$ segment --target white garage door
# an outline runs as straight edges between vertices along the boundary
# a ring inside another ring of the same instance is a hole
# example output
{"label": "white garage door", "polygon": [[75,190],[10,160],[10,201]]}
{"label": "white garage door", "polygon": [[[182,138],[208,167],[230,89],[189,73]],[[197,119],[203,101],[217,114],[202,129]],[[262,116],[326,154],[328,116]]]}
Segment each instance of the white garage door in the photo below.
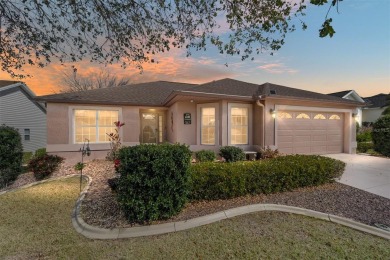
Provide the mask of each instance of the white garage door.
{"label": "white garage door", "polygon": [[334,113],[287,111],[278,111],[276,120],[276,143],[280,152],[287,154],[316,154],[339,153],[343,152],[343,138],[344,118],[342,113]]}

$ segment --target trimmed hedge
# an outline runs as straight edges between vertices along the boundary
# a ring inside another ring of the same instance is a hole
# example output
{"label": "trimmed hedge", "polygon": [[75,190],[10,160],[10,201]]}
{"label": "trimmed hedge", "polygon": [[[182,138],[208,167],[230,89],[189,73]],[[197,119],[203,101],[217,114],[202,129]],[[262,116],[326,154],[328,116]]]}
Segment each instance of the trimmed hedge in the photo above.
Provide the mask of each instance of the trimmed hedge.
{"label": "trimmed hedge", "polygon": [[195,156],[197,161],[200,162],[211,162],[215,161],[216,157],[214,151],[208,150],[200,150],[202,151],[195,152]]}
{"label": "trimmed hedge", "polygon": [[189,175],[188,171],[190,164],[191,156],[191,152],[187,146],[178,144],[172,145],[168,144],[154,145],[143,144],[131,147],[125,147],[120,149],[118,158],[120,162],[118,169],[120,176],[117,185],[117,199],[129,221],[141,223],[161,219],[166,219],[180,212],[186,203],[189,190]]}
{"label": "trimmed hedge", "polygon": [[0,188],[7,186],[11,182],[15,180],[22,170],[23,149],[20,135],[17,129],[4,125],[0,125]]}
{"label": "trimmed hedge", "polygon": [[190,199],[195,200],[205,200],[226,199],[251,194],[258,194],[262,193],[266,194],[291,190],[299,187],[314,186],[326,183],[331,182],[342,174],[345,167],[345,163],[331,158],[312,155],[289,155],[267,160],[250,162],[222,163],[202,163],[191,165],[190,169],[191,177],[191,188]]}
{"label": "trimmed hedge", "polygon": [[232,162],[241,161],[245,160],[245,154],[243,150],[241,148],[233,146],[225,146],[220,148],[219,155],[225,159],[227,163],[228,162]]}
{"label": "trimmed hedge", "polygon": [[386,115],[379,118],[373,125],[372,139],[374,144],[374,148],[375,150],[383,155],[390,157],[390,115]]}

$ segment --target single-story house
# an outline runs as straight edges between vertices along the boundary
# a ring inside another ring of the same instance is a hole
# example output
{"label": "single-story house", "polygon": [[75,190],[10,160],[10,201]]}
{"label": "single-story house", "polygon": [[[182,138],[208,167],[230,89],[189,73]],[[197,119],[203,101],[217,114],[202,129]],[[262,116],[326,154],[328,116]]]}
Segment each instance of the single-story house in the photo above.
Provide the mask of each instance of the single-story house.
{"label": "single-story house", "polygon": [[18,129],[22,139],[23,148],[25,152],[33,152],[38,149],[46,147],[47,142],[46,139],[46,109],[44,105],[35,100],[35,95],[24,83],[16,81],[0,80],[0,125],[4,124]]}
{"label": "single-story house", "polygon": [[[330,95],[342,98],[359,102],[363,103],[366,101],[354,90],[345,90],[347,91],[343,91],[327,94]],[[360,107],[358,108],[357,109],[357,116],[356,114],[355,119],[359,124],[361,126],[362,124],[362,119],[363,117],[362,112],[362,108]]]}
{"label": "single-story house", "polygon": [[373,96],[364,98],[365,102],[366,102],[367,106],[363,107],[363,122],[374,122],[381,116],[383,112],[389,105],[387,99],[388,95],[386,94],[381,93]]}
{"label": "single-story house", "polygon": [[78,151],[85,140],[89,140],[92,154],[91,158],[104,157],[110,146],[106,133],[114,132],[114,121],[120,120],[126,124],[120,131],[123,145],[136,145],[142,143],[178,142],[188,144],[193,151],[204,149],[218,151],[221,146],[233,145],[251,151],[268,146],[279,149],[283,153],[316,154],[339,153],[356,153],[355,124],[354,116],[357,109],[365,104],[353,100],[267,83],[259,85],[230,79],[223,79],[198,85],[182,83],[161,81],[137,84],[113,88],[98,89],[89,91],[42,96],[36,99],[47,103],[47,151],[67,157],[79,157]]}

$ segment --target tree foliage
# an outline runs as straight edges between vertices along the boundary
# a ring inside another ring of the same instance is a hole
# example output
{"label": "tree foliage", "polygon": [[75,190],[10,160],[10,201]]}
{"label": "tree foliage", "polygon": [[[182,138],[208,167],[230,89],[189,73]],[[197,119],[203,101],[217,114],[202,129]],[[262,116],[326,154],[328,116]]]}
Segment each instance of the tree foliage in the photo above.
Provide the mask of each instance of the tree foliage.
{"label": "tree foliage", "polygon": [[390,115],[390,93],[389,93],[386,98],[386,105],[385,109],[382,113],[382,115]]}
{"label": "tree foliage", "polygon": [[[266,50],[276,51],[283,45],[286,34],[296,29],[297,20],[305,29],[307,24],[295,18],[303,15],[309,2],[302,0],[185,0],[176,1],[126,0],[71,0],[67,1],[53,0],[1,0],[0,5],[0,53],[1,69],[12,76],[22,78],[29,75],[22,70],[27,64],[42,67],[53,61],[66,62],[75,62],[85,59],[106,64],[118,62],[124,67],[131,64],[141,68],[144,62],[154,62],[154,54],[168,51],[173,47],[186,49],[189,56],[193,50],[205,50],[208,45],[215,45],[220,53],[239,56],[244,60]],[[320,31],[320,37],[333,36],[332,19],[327,15]],[[319,5],[329,4],[331,8],[338,5],[341,0],[310,0],[311,5]]]}
{"label": "tree foliage", "polygon": [[63,72],[61,79],[61,85],[63,89],[60,91],[63,93],[71,92],[84,91],[93,89],[108,88],[124,86],[130,84],[130,78],[124,77],[121,78],[116,75],[113,75],[109,70],[105,70],[101,69],[100,71],[86,75],[78,75],[77,71],[73,71]]}

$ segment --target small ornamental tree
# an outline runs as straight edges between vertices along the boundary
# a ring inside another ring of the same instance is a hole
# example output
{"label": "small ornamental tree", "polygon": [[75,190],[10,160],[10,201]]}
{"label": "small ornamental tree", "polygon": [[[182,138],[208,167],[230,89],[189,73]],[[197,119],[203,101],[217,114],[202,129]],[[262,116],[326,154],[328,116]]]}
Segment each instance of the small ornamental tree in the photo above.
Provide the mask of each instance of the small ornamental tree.
{"label": "small ornamental tree", "polygon": [[390,115],[386,115],[381,117],[373,124],[372,138],[374,145],[374,149],[378,152],[386,156],[390,157]]}
{"label": "small ornamental tree", "polygon": [[[121,147],[120,129],[120,128],[124,126],[126,124],[123,122],[118,121],[114,122],[115,127],[114,133],[106,133],[109,138],[111,149],[108,153],[106,157],[107,161],[108,160],[114,161],[117,160],[119,150]],[[119,164],[119,160],[118,162],[115,162],[115,164]]]}
{"label": "small ornamental tree", "polygon": [[21,138],[18,130],[12,127],[1,125],[0,128],[0,188],[7,186],[11,182],[15,180],[22,170],[23,146],[22,148]]}

